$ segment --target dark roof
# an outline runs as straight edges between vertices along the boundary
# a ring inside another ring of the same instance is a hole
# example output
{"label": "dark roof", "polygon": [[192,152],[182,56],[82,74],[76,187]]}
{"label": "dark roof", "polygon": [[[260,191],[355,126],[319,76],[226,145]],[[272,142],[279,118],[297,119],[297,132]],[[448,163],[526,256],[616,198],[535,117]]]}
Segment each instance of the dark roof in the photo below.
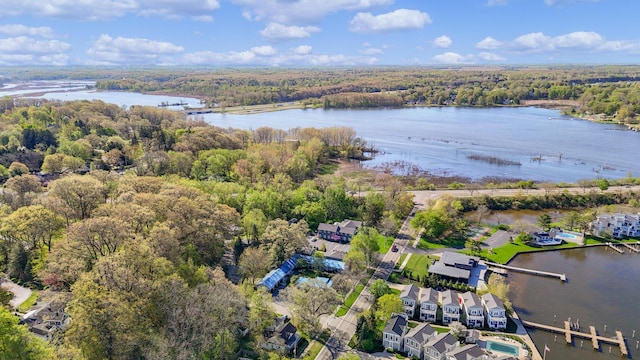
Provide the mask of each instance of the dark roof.
{"label": "dark roof", "polygon": [[421,344],[426,343],[431,336],[436,332],[428,323],[420,323],[419,325],[412,329],[406,334],[405,338],[413,338],[417,342]]}
{"label": "dark roof", "polygon": [[470,276],[470,271],[468,270],[458,268],[451,266],[447,266],[441,262],[437,262],[429,267],[428,272],[430,274],[435,274],[451,278],[461,279],[468,280]]}
{"label": "dark roof", "polygon": [[447,351],[447,348],[457,343],[457,339],[449,333],[440,333],[433,339],[428,342],[425,346],[433,348],[441,354]]}
{"label": "dark roof", "polygon": [[442,306],[453,304],[460,306],[459,305],[459,296],[457,292],[449,289],[444,291],[440,293],[440,301]]}
{"label": "dark roof", "polygon": [[464,293],[461,296],[462,301],[464,304],[465,308],[469,308],[475,306],[482,307],[482,304],[479,297],[474,293],[469,291]]}
{"label": "dark roof", "polygon": [[338,223],[333,224],[321,223],[318,226],[318,231],[338,232],[345,234],[354,235],[357,231],[358,228],[362,226],[362,221],[350,220],[348,219]]}
{"label": "dark roof", "polygon": [[397,335],[402,336],[407,325],[407,321],[405,317],[400,315],[394,314],[387,322],[383,331],[383,332],[388,333],[392,333]]}
{"label": "dark roof", "polygon": [[487,309],[499,308],[504,310],[505,309],[503,304],[499,298],[493,294],[489,293],[485,293],[487,294],[482,295],[482,300],[484,303]]}
{"label": "dark roof", "polygon": [[466,360],[470,358],[479,358],[484,355],[484,351],[476,344],[470,344],[459,348],[452,351],[447,354],[448,358],[453,358],[457,360]]}
{"label": "dark roof", "polygon": [[280,332],[279,336],[285,341],[285,345],[289,346],[293,346],[297,340],[297,338],[295,335],[297,331],[297,328],[290,322],[288,322],[280,331]]}
{"label": "dark roof", "polygon": [[400,298],[408,297],[408,298],[412,299],[417,302],[419,296],[420,288],[416,287],[416,286],[412,284],[408,286],[405,286],[401,293],[400,294]]}
{"label": "dark roof", "polygon": [[321,222],[318,226],[318,231],[325,231],[332,232],[336,232],[338,228],[338,225],[322,223]]}
{"label": "dark roof", "polygon": [[430,288],[426,288],[421,290],[421,293],[420,302],[429,302],[437,304],[438,300],[438,292],[434,289]]}
{"label": "dark roof", "polygon": [[441,257],[440,262],[441,262],[448,266],[456,266],[457,264],[462,265],[470,266],[479,261],[479,257],[470,256],[454,252],[449,251],[445,251]]}

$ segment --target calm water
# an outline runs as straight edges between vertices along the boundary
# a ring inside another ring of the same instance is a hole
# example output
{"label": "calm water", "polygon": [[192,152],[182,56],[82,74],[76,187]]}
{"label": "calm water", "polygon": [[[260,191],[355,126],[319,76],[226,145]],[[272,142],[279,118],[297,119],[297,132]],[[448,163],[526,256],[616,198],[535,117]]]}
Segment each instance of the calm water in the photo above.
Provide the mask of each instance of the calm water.
{"label": "calm water", "polygon": [[[371,166],[387,162],[404,161],[414,164],[435,174],[467,176],[476,179],[489,176],[527,179],[572,182],[582,179],[593,179],[599,176],[610,178],[624,178],[629,172],[635,175],[640,174],[640,163],[633,154],[640,154],[640,134],[627,130],[623,126],[598,124],[561,115],[558,111],[536,108],[406,108],[405,109],[345,110],[300,109],[248,115],[208,114],[203,117],[206,121],[217,126],[249,129],[267,126],[278,128],[348,126],[354,128],[359,136],[381,151],[380,155],[367,164]],[[520,162],[521,166],[500,166],[469,159],[468,155],[492,156],[515,162]],[[534,157],[541,157],[542,161],[534,161]]]}
{"label": "calm water", "polygon": [[[640,269],[640,254],[619,254],[605,247],[592,248],[520,255],[509,264],[513,265],[567,274],[569,282],[565,283],[552,279],[521,274],[509,274],[509,282],[511,286],[511,299],[519,315],[526,320],[552,325],[556,315],[556,325],[563,326],[563,321],[570,317],[572,322],[578,320],[583,331],[588,333],[588,326],[593,325],[601,335],[615,337],[615,330],[621,330],[627,341],[631,356],[636,359],[640,358],[640,350],[636,350],[636,341],[640,340],[640,314],[638,310]],[[552,350],[547,355],[547,360],[561,359],[572,360],[581,360],[594,359],[599,360],[620,358],[620,349],[612,345],[601,343],[601,352],[593,352],[590,341],[574,338],[573,346],[565,345],[564,335],[538,331],[529,332],[539,350],[543,351],[545,343]],[[638,333],[632,339],[633,329]],[[607,332],[603,331],[607,324]],[[584,341],[582,349],[580,341]]]}

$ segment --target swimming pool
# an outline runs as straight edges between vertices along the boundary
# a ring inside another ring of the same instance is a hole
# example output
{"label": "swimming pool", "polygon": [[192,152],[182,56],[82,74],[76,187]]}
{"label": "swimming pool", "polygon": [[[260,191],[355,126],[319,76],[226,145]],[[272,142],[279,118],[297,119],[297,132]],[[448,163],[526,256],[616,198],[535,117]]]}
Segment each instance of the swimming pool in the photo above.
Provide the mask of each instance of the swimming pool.
{"label": "swimming pool", "polygon": [[569,233],[562,232],[558,232],[556,235],[556,237],[566,238],[570,239],[574,239],[578,237],[577,236],[573,234]]}
{"label": "swimming pool", "polygon": [[491,351],[495,351],[508,354],[514,356],[514,357],[518,357],[519,353],[519,347],[517,346],[504,343],[500,342],[495,342],[487,339],[486,344],[486,349]]}

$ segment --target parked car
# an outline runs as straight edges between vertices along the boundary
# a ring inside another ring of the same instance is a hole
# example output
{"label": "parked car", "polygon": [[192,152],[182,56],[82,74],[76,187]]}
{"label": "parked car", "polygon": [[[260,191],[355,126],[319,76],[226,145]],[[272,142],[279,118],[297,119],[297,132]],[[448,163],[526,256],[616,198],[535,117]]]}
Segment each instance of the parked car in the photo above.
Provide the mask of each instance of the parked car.
{"label": "parked car", "polygon": [[397,252],[398,250],[397,246],[394,244],[392,247],[392,252]]}

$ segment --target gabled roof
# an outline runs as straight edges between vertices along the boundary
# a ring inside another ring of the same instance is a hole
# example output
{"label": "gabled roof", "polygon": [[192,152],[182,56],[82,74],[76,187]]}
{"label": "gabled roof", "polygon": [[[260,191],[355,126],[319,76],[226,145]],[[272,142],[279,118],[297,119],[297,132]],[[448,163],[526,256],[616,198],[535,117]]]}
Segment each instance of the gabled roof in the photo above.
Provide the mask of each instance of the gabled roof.
{"label": "gabled roof", "polygon": [[324,223],[320,223],[318,226],[318,231],[325,231],[332,232],[336,232],[338,228],[338,225]]}
{"label": "gabled roof", "polygon": [[441,354],[447,351],[448,348],[457,343],[457,339],[449,333],[439,333],[436,337],[426,343],[428,344],[424,345],[429,348],[434,348],[437,352]]}
{"label": "gabled roof", "polygon": [[400,294],[400,298],[408,298],[413,300],[416,302],[418,301],[420,289],[414,285],[412,284],[408,286],[405,286],[401,293]]}
{"label": "gabled roof", "polygon": [[392,333],[397,335],[402,336],[407,326],[407,319],[403,316],[394,314],[387,322],[383,331],[385,333]]}
{"label": "gabled roof", "polygon": [[494,309],[496,308],[504,310],[505,308],[503,304],[499,298],[493,294],[489,293],[482,295],[482,300],[484,303],[486,308],[489,309]]}
{"label": "gabled roof", "polygon": [[346,229],[356,229],[362,226],[362,221],[350,220],[348,219],[343,221],[339,224],[341,228]]}
{"label": "gabled roof", "polygon": [[481,304],[480,298],[474,293],[469,291],[460,295],[461,299],[464,304],[465,308],[468,308],[476,306],[478,307],[482,307],[482,302]]}
{"label": "gabled roof", "polygon": [[437,304],[438,300],[438,293],[435,289],[429,288],[424,288],[426,289],[421,289],[420,301],[421,303],[425,302],[429,302]]}
{"label": "gabled roof", "polygon": [[467,270],[445,265],[443,262],[439,261],[430,266],[428,270],[428,274],[435,274],[451,278],[462,279],[469,279],[471,271]]}
{"label": "gabled roof", "polygon": [[454,350],[448,353],[447,356],[450,360],[452,358],[458,360],[465,360],[481,358],[484,354],[484,351],[476,344],[470,344]]}
{"label": "gabled roof", "polygon": [[435,331],[428,323],[421,323],[421,324],[412,329],[406,334],[405,338],[412,338],[420,344],[424,344],[434,335]]}
{"label": "gabled roof", "polygon": [[456,291],[452,290],[449,290],[451,289],[440,292],[440,302],[442,306],[453,305],[457,305],[459,308],[459,295]]}

